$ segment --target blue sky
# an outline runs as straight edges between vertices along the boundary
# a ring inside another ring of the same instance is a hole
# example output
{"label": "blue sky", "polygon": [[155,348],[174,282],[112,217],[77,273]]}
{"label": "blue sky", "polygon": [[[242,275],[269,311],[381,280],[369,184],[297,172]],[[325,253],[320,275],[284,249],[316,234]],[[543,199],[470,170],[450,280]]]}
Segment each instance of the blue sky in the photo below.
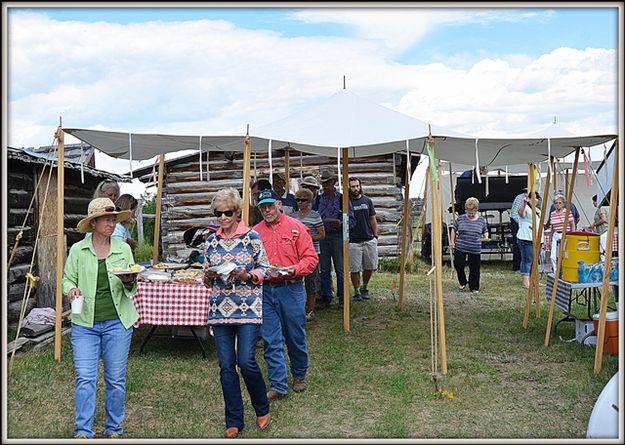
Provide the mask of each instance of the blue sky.
{"label": "blue sky", "polygon": [[[436,125],[480,137],[516,136],[533,133],[551,123],[555,115],[563,129],[575,134],[615,133],[617,128],[618,8],[575,3],[579,7],[535,8],[468,7],[336,8],[89,8],[55,8],[46,3],[25,9],[17,6],[8,8],[8,84],[9,146],[47,146],[61,115],[66,126],[124,131],[193,134],[240,132],[249,122],[259,127],[331,95],[342,87],[342,76],[347,76],[348,88],[382,105]],[[101,155],[97,167],[121,173],[128,170],[128,164]]]}
{"label": "blue sky", "polygon": [[[513,52],[536,56],[563,46],[578,49],[590,47],[616,49],[618,18],[616,8],[594,7],[587,8],[561,7],[562,8],[511,9],[507,10],[511,18],[502,22],[487,22],[443,26],[430,34],[418,45],[401,54],[396,61],[404,63],[416,62],[425,63],[438,61],[440,54],[469,54],[474,58],[486,56],[497,57]],[[122,24],[141,23],[151,21],[167,21],[226,20],[241,28],[273,30],[286,37],[327,36],[349,36],[351,31],[349,26],[333,23],[303,23],[292,16],[293,9],[279,8],[164,8],[156,7],[134,8],[40,8],[32,9],[58,21],[106,22]],[[15,8],[14,11],[25,10],[30,8]],[[535,13],[535,18],[525,17]]]}

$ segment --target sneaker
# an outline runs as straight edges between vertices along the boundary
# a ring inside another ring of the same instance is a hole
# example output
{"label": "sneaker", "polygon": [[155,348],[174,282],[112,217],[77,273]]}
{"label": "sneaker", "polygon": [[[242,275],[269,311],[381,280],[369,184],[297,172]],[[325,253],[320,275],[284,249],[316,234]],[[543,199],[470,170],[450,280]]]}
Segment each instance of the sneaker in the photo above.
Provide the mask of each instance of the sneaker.
{"label": "sneaker", "polygon": [[479,290],[473,290],[472,293],[474,294],[478,294],[479,292]]}
{"label": "sneaker", "polygon": [[361,289],[360,291],[360,295],[362,300],[368,300],[370,299],[368,289]]}
{"label": "sneaker", "polygon": [[356,294],[352,297],[352,301],[357,302],[362,301],[362,298],[360,294]]}
{"label": "sneaker", "polygon": [[315,312],[311,311],[306,314],[306,321],[308,322],[312,320],[314,316],[314,313]]}
{"label": "sneaker", "polygon": [[294,392],[299,392],[297,393],[303,392],[307,389],[308,383],[304,380],[306,379],[303,379],[299,380],[293,380],[293,383],[292,388]]}
{"label": "sneaker", "polygon": [[267,399],[268,397],[269,402],[276,400],[285,398],[287,395],[286,393],[281,393],[274,390],[270,390],[267,394]]}

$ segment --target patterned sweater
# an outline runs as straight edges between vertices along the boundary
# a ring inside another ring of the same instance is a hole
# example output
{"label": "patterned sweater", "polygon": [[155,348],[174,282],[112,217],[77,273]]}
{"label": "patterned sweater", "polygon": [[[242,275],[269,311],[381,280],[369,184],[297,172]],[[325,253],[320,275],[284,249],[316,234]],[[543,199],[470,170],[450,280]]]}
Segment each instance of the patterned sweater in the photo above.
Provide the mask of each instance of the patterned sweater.
{"label": "patterned sweater", "polygon": [[208,319],[208,324],[262,324],[262,282],[266,274],[269,263],[262,243],[259,234],[255,231],[246,227],[244,223],[240,222],[238,228],[231,237],[227,237],[219,230],[208,237],[206,243],[204,267],[207,268],[228,262],[232,262],[243,268],[254,277],[251,281],[229,280],[225,283],[221,277],[204,280],[206,286],[213,289],[210,301]]}

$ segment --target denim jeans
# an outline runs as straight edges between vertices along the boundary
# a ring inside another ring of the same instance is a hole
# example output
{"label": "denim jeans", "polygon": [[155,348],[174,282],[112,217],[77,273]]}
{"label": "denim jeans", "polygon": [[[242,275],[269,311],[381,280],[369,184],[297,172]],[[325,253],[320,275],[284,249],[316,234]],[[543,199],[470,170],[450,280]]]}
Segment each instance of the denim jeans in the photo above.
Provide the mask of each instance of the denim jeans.
{"label": "denim jeans", "polygon": [[106,421],[104,435],[119,434],[123,433],[121,425],[125,415],[126,372],[128,356],[133,332],[133,327],[125,329],[119,319],[95,322],[92,328],[72,324],[71,339],[76,376],[75,389],[75,435],[83,434],[90,438],[94,436],[93,426],[96,407],[96,389],[98,378],[100,356],[102,356],[104,368]]}
{"label": "denim jeans", "polygon": [[264,341],[264,355],[271,389],[281,393],[287,393],[288,389],[286,360],[284,347],[286,343],[290,364],[291,373],[294,380],[304,379],[308,368],[308,358],[305,327],[306,323],[306,315],[304,307],[306,296],[303,282],[289,285],[272,287],[266,284],[263,287],[263,323],[261,327],[261,334]]}
{"label": "denim jeans", "polygon": [[520,271],[522,276],[529,276],[530,274],[533,261],[533,245],[532,241],[517,239],[517,243],[521,254]]}
{"label": "denim jeans", "polygon": [[343,298],[343,281],[344,277],[343,262],[343,245],[342,232],[326,232],[326,238],[320,241],[320,287],[320,296],[328,301],[332,301],[332,284],[331,267],[333,262],[337,281],[337,295],[340,302]]}
{"label": "denim jeans", "polygon": [[244,408],[240,385],[239,375],[236,370],[236,365],[238,365],[249,394],[251,402],[257,416],[263,416],[269,412],[269,403],[266,392],[265,382],[256,360],[256,349],[260,328],[260,324],[244,324],[236,325],[213,325],[214,340],[220,368],[220,380],[224,399],[226,428],[235,427],[241,430],[244,428]]}

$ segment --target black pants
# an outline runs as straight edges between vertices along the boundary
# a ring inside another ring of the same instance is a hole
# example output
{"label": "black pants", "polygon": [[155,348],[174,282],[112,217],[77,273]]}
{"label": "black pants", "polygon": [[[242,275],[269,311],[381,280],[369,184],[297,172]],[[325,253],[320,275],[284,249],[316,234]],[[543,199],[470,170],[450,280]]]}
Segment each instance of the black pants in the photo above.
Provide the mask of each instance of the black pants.
{"label": "black pants", "polygon": [[512,219],[511,219],[509,224],[511,232],[512,238],[512,253],[513,257],[512,264],[512,270],[515,271],[521,270],[520,269],[521,256],[519,248],[517,244],[517,235],[519,227],[518,223]]}
{"label": "black pants", "polygon": [[468,282],[470,291],[475,291],[479,290],[480,268],[480,254],[466,253],[456,249],[454,252],[454,266],[457,273],[459,285],[463,286],[467,284],[467,278],[465,272],[465,267],[468,261],[469,271],[469,277]]}

